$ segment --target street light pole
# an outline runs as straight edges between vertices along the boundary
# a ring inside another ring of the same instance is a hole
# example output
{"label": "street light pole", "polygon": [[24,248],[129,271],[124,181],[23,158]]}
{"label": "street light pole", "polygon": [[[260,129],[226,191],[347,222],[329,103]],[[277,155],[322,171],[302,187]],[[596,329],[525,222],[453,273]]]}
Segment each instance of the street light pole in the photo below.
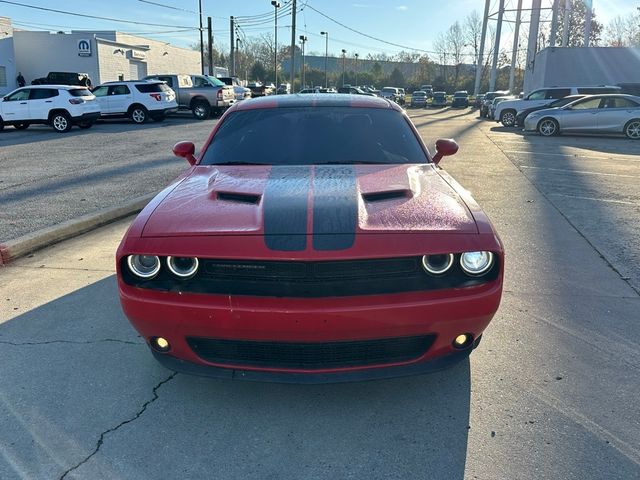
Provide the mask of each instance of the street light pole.
{"label": "street light pole", "polygon": [[342,54],[342,71],[343,69],[342,76],[342,85],[344,88],[345,82],[345,68],[346,50],[344,49],[341,50]]}
{"label": "street light pole", "polygon": [[325,88],[328,88],[328,68],[327,70],[328,62],[328,40],[329,36],[328,32],[323,31],[322,30],[321,34],[326,36],[325,58]]}
{"label": "street light pole", "polygon": [[355,85],[357,88],[358,84],[358,79],[357,81],[358,73],[358,60],[359,54],[357,53],[354,54],[355,58]]}
{"label": "street light pole", "polygon": [[205,74],[204,65],[205,56],[204,51],[204,46],[202,16],[202,0],[199,0],[199,26],[200,44],[200,48],[201,70],[201,74],[203,75]]}
{"label": "street light pole", "polygon": [[305,71],[305,44],[307,40],[307,37],[303,35],[300,35],[299,38],[301,42],[302,48],[301,46],[302,54],[301,76],[302,82],[302,88],[303,90],[306,86]]}
{"label": "street light pole", "polygon": [[276,90],[276,95],[278,90],[277,69],[277,34],[278,34],[277,30],[278,8],[280,7],[280,3],[275,0],[271,0],[271,4],[274,8],[275,37],[274,54],[274,83]]}

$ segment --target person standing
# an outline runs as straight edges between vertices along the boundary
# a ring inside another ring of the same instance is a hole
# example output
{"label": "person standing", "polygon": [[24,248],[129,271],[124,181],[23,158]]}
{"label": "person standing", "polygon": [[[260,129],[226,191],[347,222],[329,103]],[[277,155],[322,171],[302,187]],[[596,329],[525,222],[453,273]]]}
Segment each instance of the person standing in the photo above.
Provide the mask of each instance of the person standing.
{"label": "person standing", "polygon": [[26,84],[26,82],[24,78],[21,73],[22,72],[18,72],[18,76],[16,77],[16,81],[18,85],[18,87],[24,87]]}

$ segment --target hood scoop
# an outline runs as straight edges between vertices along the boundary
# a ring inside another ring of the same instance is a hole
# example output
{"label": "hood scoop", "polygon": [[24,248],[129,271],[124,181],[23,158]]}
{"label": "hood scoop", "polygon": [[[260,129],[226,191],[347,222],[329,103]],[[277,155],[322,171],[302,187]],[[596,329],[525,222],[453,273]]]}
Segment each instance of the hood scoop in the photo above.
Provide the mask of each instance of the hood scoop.
{"label": "hood scoop", "polygon": [[235,192],[222,192],[220,191],[216,193],[217,200],[231,202],[239,203],[250,204],[254,205],[260,203],[261,196],[256,194],[245,193]]}
{"label": "hood scoop", "polygon": [[380,202],[388,200],[397,199],[408,199],[413,196],[413,192],[407,189],[400,189],[396,190],[392,190],[376,192],[364,193],[362,195],[363,200],[368,203]]}

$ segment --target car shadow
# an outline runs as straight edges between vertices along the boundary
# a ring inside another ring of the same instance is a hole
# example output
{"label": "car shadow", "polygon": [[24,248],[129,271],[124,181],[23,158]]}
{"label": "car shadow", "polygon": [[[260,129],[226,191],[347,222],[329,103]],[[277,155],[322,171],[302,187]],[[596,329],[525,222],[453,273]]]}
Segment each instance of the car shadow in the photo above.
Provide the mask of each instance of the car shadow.
{"label": "car shadow", "polygon": [[0,324],[0,442],[3,446],[0,462],[0,478],[58,478],[70,469],[81,478],[158,478],[158,470],[147,465],[162,465],[161,478],[183,478],[186,471],[193,478],[211,478],[212,467],[223,478],[316,478],[319,471],[331,473],[332,478],[444,478],[456,480],[464,479],[470,407],[470,366],[467,360],[446,371],[429,375],[360,383],[310,386],[234,382],[174,374],[159,366],[120,310],[115,276],[109,276]]}

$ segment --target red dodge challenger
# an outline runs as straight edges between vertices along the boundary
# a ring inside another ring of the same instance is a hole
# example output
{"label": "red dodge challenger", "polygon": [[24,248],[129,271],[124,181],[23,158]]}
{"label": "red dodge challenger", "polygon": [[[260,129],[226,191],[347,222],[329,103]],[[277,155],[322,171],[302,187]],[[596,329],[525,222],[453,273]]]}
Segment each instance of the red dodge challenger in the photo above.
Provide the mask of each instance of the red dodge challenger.
{"label": "red dodge challenger", "polygon": [[466,190],[436,166],[442,157],[458,151],[454,140],[439,140],[432,157],[407,115],[396,104],[377,97],[323,94],[274,96],[237,103],[220,119],[198,157],[191,142],[176,143],[173,153],[186,159],[191,167],[150,202],[129,228],[117,252],[118,289],[124,311],[160,363],[175,371],[233,379],[307,383],[341,382],[416,374],[441,369],[467,357],[478,344],[501,300],[504,262],[503,247],[491,223]]}

